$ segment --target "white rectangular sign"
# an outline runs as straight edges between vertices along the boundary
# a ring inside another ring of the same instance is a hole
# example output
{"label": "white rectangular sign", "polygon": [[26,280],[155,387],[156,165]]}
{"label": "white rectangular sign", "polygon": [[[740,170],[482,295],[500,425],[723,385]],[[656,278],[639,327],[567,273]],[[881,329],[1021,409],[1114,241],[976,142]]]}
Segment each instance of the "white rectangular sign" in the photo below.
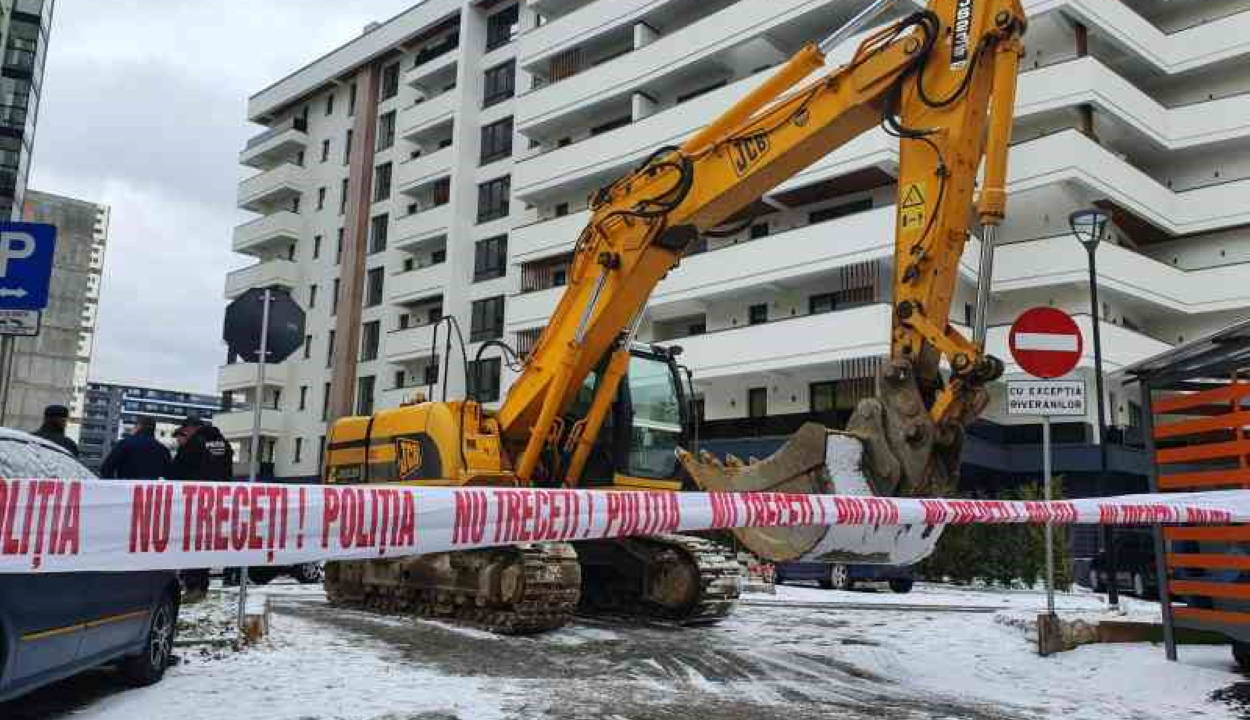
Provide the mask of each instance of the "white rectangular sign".
{"label": "white rectangular sign", "polygon": [[1007,383],[1007,413],[1014,416],[1059,417],[1082,416],[1087,415],[1086,402],[1086,383],[1082,380],[1050,380],[1048,381],[1011,381]]}
{"label": "white rectangular sign", "polygon": [[41,312],[34,310],[0,310],[0,336],[6,335],[28,337],[39,336],[41,324]]}

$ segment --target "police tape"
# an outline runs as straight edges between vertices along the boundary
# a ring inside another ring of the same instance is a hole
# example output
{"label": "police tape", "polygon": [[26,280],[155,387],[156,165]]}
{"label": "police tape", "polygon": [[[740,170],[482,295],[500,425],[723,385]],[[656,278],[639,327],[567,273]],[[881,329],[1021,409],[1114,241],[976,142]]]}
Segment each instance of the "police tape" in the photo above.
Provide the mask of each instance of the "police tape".
{"label": "police tape", "polygon": [[757,493],[696,493],[494,488],[431,488],[396,485],[339,486],[193,482],[0,479],[0,573],[156,570],[248,565],[287,565],[311,561],[383,558],[548,541],[572,541],[746,527],[950,525],[971,524],[1224,524],[1250,521],[1250,491],[1128,496],[1056,502],[1026,502]]}

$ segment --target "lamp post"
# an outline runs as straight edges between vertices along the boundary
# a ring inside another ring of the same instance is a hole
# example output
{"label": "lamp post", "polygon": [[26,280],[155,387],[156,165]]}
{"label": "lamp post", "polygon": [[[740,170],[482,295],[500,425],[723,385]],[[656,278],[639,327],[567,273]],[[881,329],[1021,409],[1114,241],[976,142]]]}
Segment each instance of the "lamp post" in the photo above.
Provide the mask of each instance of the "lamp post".
{"label": "lamp post", "polygon": [[[1087,252],[1095,362],[1095,373],[1099,460],[1098,493],[1104,496],[1108,494],[1107,481],[1108,468],[1107,431],[1100,323],[1100,305],[1098,297],[1096,254],[1100,243],[1105,239],[1110,219],[1106,213],[1097,209],[1088,209],[1073,212],[1068,219],[1072,231]],[[1106,555],[1108,602],[1113,607],[1118,607],[1117,563],[1112,526],[1104,525],[1101,529],[1101,539]]]}

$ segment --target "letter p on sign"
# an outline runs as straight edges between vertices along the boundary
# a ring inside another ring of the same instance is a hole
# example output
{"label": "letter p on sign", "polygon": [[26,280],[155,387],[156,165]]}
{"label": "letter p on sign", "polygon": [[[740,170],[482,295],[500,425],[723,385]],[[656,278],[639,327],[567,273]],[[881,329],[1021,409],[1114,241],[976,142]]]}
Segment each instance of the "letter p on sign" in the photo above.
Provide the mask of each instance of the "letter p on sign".
{"label": "letter p on sign", "polygon": [[0,310],[43,310],[48,302],[48,291],[52,271],[56,241],[56,226],[34,223],[0,223]]}
{"label": "letter p on sign", "polygon": [[7,278],[9,270],[9,264],[11,260],[22,260],[27,259],[34,255],[36,247],[36,240],[30,233],[18,231],[1,231],[0,236],[0,279]]}

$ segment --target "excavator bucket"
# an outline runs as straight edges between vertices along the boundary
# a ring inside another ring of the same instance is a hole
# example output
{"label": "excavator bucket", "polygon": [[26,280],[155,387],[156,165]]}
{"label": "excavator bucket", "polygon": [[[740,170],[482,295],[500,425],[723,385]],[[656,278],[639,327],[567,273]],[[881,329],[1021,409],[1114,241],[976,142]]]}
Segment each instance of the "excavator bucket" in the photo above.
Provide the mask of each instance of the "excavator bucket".
{"label": "excavator bucket", "polygon": [[[819,424],[807,423],[773,456],[757,462],[744,463],[731,456],[723,462],[705,452],[698,456],[679,450],[679,459],[698,487],[709,492],[777,492],[805,494],[875,495],[864,463],[865,443],[859,437],[830,430]],[[922,560],[934,551],[943,528],[923,525],[896,526],[821,526],[782,528],[744,528],[732,530],[735,536],[749,551],[772,562],[792,561],[830,562],[854,564],[907,565]]]}

